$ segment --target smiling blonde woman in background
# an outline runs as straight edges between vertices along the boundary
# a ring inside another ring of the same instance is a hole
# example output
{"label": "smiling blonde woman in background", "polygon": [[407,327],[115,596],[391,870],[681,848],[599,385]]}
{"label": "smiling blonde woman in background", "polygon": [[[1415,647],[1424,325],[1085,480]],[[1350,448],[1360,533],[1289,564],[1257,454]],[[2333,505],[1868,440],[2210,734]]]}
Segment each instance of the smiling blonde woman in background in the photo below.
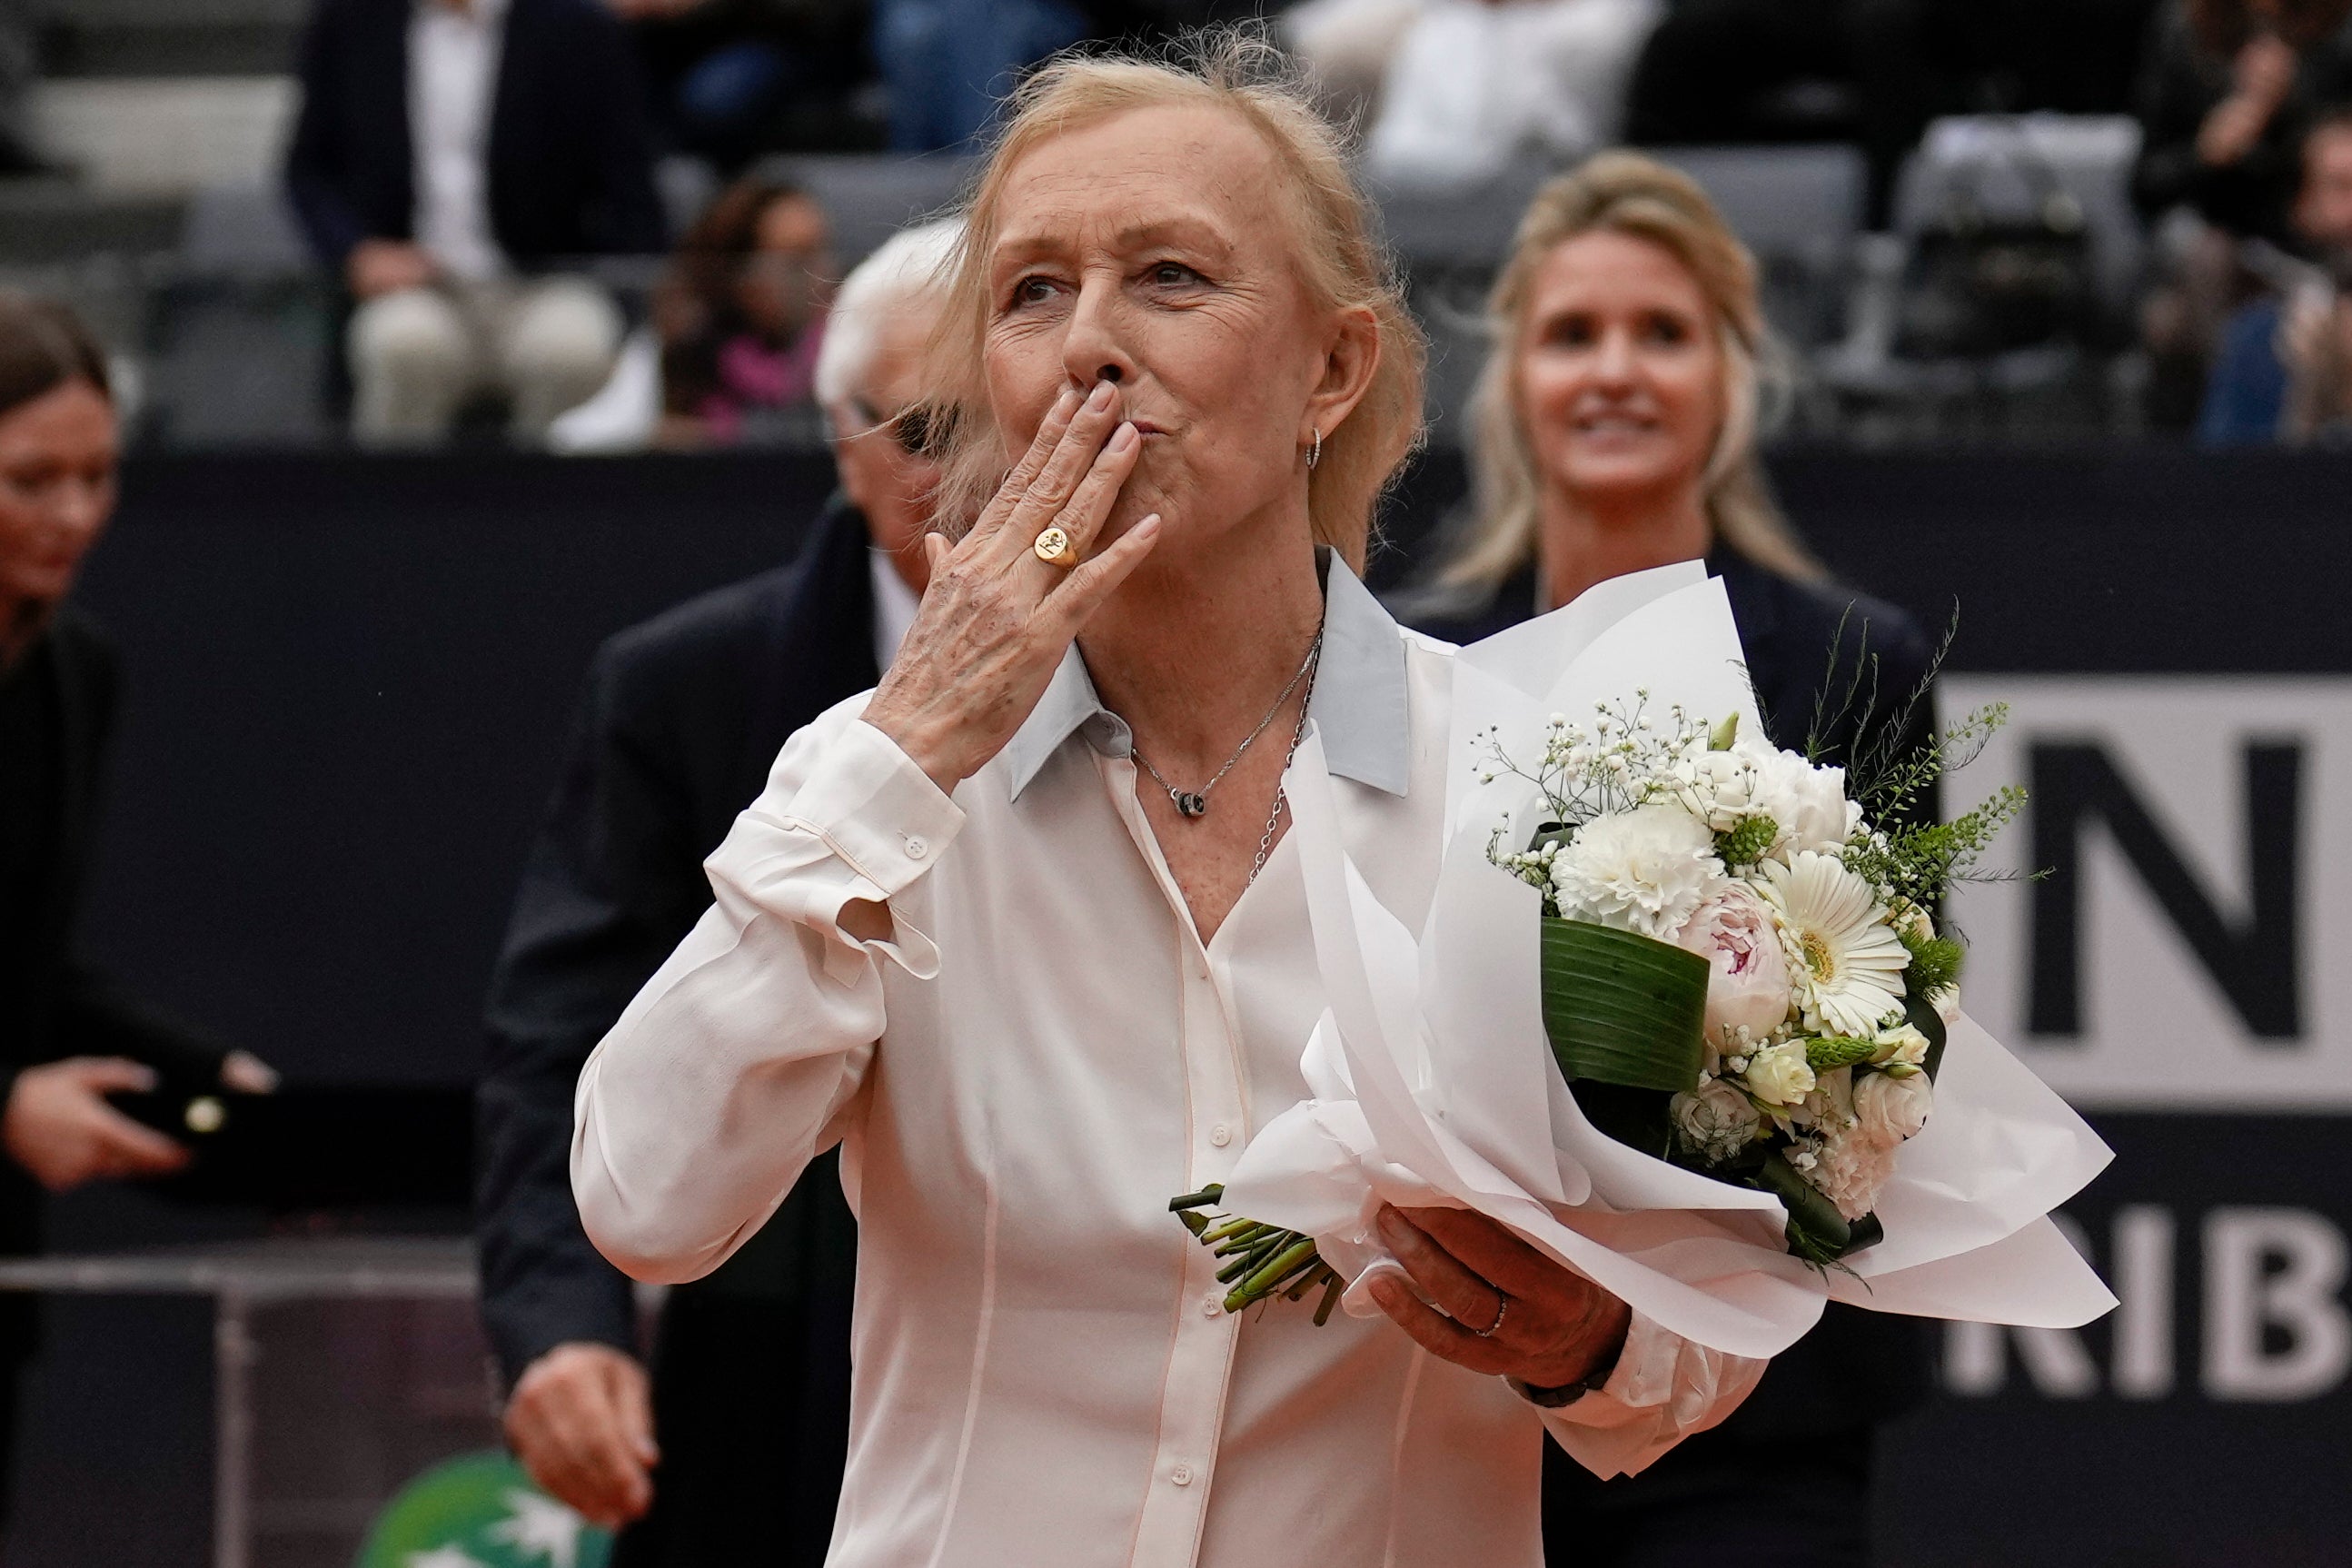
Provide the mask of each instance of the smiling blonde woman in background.
{"label": "smiling blonde woman in background", "polygon": [[[1928,672],[1928,646],[1907,616],[1834,584],[1776,508],[1756,448],[1764,332],[1750,256],[1689,177],[1643,156],[1611,153],[1548,185],[1533,202],[1488,302],[1495,344],[1473,405],[1473,509],[1429,584],[1403,605],[1408,620],[1464,643],[1502,630],[1621,574],[1702,557],[1725,585],[1773,743],[1802,748],[1814,723],[1817,694],[1863,674],[1869,692],[1822,727],[1826,762],[1846,763],[1868,736],[1902,749],[1923,744],[1933,718],[1927,703],[1903,710]],[[1926,1350],[1915,1320],[1832,1306],[1815,1332],[1775,1363],[1756,1394],[1722,1429],[1685,1445],[1641,1477],[1603,1485],[1551,1455],[1545,1479],[1549,1560],[1566,1568],[1715,1568],[1725,1563],[1832,1568],[1866,1563],[1873,1424],[1916,1404],[1925,1394]]]}
{"label": "smiling blonde woman in background", "polygon": [[1325,1005],[1283,793],[1288,754],[1312,721],[1334,779],[1339,832],[1377,895],[1417,925],[1438,869],[1451,655],[1401,630],[1358,582],[1373,503],[1418,437],[1422,352],[1333,135],[1292,89],[1262,79],[1259,48],[1228,43],[1196,68],[1106,58],[1059,60],[1024,87],[971,201],[940,355],[949,407],[946,505],[960,542],[933,539],[930,588],[882,685],[801,731],[709,868],[718,902],[600,1045],[580,1082],[572,1178],[589,1236],[640,1279],[686,1280],[714,1268],[764,1218],[815,1152],[836,1142],[860,1226],[850,1462],[830,1559],[836,1568],[1318,1563],[1535,1568],[1543,1428],[1603,1473],[1638,1468],[1736,1405],[1760,1368],[1686,1345],[1484,1220],[1456,1211],[1383,1212],[1382,1235],[1433,1307],[1392,1279],[1377,1292],[1389,1317],[1314,1326],[1307,1310],[1225,1315],[1213,1258],[1171,1218],[1168,1198],[1229,1174],[1253,1129],[1305,1096],[1299,1052]]}

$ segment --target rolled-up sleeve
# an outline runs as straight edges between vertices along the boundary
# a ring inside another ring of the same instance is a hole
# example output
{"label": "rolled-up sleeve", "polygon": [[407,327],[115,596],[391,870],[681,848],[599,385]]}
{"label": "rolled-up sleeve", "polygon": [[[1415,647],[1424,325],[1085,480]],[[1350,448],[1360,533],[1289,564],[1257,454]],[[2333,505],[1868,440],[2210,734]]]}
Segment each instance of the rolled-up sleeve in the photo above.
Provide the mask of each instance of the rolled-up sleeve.
{"label": "rolled-up sleeve", "polygon": [[[614,1265],[639,1279],[677,1283],[707,1275],[768,1219],[810,1160],[842,1135],[884,1031],[884,961],[921,980],[937,974],[938,950],[894,902],[949,849],[964,814],[887,735],[856,719],[864,696],[829,712],[786,744],[761,795],[706,864],[716,902],[620,1016],[588,1060],[576,1090],[571,1178],[586,1234]],[[863,900],[890,910],[890,935],[863,942],[840,926],[844,907]]]}
{"label": "rolled-up sleeve", "polygon": [[1715,1351],[1672,1333],[1636,1311],[1617,1365],[1604,1384],[1563,1407],[1540,1411],[1549,1433],[1573,1458],[1601,1479],[1642,1471],[1685,1438],[1713,1427],[1730,1415],[1755,1388],[1769,1363]]}

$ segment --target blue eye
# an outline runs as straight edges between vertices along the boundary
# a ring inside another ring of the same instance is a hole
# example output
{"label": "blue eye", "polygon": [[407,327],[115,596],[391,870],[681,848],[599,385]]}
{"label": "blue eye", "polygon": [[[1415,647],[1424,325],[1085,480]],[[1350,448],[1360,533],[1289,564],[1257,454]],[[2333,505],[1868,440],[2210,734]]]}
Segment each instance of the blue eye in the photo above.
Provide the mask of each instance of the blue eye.
{"label": "blue eye", "polygon": [[1202,280],[1200,274],[1188,267],[1173,262],[1160,262],[1151,268],[1151,279],[1156,284],[1167,287],[1179,287]]}

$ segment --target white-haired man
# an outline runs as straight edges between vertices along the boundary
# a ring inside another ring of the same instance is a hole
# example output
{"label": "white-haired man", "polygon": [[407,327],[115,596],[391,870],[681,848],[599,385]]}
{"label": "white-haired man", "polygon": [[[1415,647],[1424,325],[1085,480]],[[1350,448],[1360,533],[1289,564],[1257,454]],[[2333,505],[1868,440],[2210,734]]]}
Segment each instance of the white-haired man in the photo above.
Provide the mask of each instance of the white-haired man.
{"label": "white-haired man", "polygon": [[572,1088],[590,1050],[711,900],[700,863],[757,794],[785,738],[836,701],[876,684],[911,618],[927,576],[928,501],[935,479],[919,414],[922,348],[941,304],[934,280],[956,237],[953,224],[935,224],[897,235],[852,273],[836,296],[816,374],[842,484],[794,563],[698,598],[609,640],[593,664],[564,773],[526,870],[488,1001],[488,1052],[478,1099],[481,1152],[478,1215],[485,1321],[510,1390],[505,1430],[521,1462],[547,1489],[597,1523],[622,1529],[614,1568],[821,1563],[829,1538],[845,1450],[854,1228],[830,1160],[813,1167],[761,1233],[719,1272],[668,1297],[649,1374],[638,1359],[631,1288],[583,1236],[567,1178]]}

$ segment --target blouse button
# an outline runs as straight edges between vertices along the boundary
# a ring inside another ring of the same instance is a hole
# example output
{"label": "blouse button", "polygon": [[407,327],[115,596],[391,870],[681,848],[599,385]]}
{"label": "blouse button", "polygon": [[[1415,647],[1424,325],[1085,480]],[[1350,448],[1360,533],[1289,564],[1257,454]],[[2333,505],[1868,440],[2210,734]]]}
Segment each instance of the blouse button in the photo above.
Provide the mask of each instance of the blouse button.
{"label": "blouse button", "polygon": [[1213,1318],[1217,1316],[1222,1309],[1223,1296],[1219,1291],[1213,1290],[1202,1299],[1202,1309],[1204,1316]]}
{"label": "blouse button", "polygon": [[909,858],[919,860],[927,857],[929,846],[926,839],[920,837],[909,836],[905,839],[905,850]]}
{"label": "blouse button", "polygon": [[1210,1141],[1214,1146],[1221,1148],[1227,1146],[1232,1139],[1232,1132],[1227,1125],[1221,1123],[1213,1126],[1209,1133]]}
{"label": "blouse button", "polygon": [[1171,1470],[1171,1478],[1174,1484],[1180,1487],[1189,1486],[1193,1479],[1193,1471],[1188,1465],[1179,1464]]}

